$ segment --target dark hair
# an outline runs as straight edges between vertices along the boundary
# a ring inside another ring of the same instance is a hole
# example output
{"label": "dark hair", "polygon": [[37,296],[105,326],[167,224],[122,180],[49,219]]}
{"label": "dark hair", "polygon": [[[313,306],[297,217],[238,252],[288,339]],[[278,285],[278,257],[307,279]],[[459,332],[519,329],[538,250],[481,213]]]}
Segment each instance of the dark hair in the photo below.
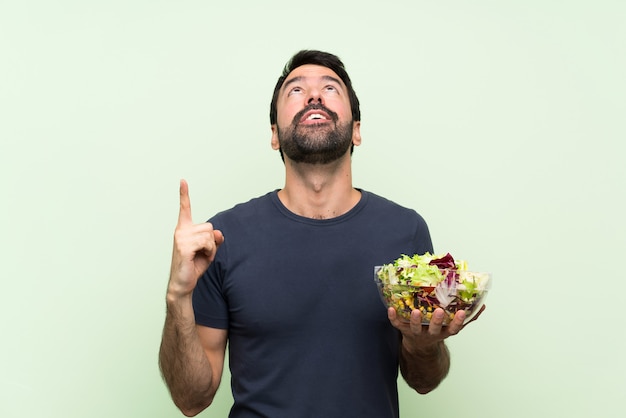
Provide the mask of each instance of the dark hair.
{"label": "dark hair", "polygon": [[358,98],[354,90],[350,79],[341,60],[336,56],[332,54],[315,50],[301,50],[292,57],[285,66],[282,73],[277,82],[274,90],[270,107],[270,122],[272,125],[277,123],[277,101],[280,89],[288,75],[295,69],[300,66],[309,64],[322,66],[330,69],[336,73],[347,87],[351,109],[353,121],[360,121],[361,116],[359,102]]}

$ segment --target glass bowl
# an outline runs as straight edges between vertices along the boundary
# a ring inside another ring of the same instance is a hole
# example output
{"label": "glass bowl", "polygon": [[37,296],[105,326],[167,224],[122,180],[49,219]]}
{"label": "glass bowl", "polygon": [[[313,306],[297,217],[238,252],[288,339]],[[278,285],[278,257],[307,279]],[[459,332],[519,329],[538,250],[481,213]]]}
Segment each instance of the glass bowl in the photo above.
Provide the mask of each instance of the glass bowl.
{"label": "glass bowl", "polygon": [[[444,325],[448,325],[458,311],[464,310],[466,314],[464,323],[469,322],[480,310],[491,287],[492,278],[490,273],[465,271],[455,271],[455,280],[445,281],[432,285],[418,286],[402,283],[382,269],[382,266],[375,266],[374,275],[382,302],[387,307],[394,307],[398,315],[402,320],[409,321],[412,309],[420,309],[423,325],[428,325],[436,308],[444,309]],[[448,275],[444,271],[444,276]]]}

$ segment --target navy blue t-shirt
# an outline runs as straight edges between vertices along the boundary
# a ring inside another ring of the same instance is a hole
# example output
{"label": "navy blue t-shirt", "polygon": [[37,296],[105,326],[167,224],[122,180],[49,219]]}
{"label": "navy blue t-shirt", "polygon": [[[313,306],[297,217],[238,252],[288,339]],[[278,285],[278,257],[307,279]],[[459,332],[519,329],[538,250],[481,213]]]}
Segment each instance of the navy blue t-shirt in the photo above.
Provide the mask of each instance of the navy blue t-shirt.
{"label": "navy blue t-shirt", "polygon": [[229,361],[234,404],[229,417],[314,418],[352,417],[390,418],[399,416],[397,390],[399,333],[390,323],[374,282],[374,266],[391,262],[402,254],[432,252],[432,244],[426,223],[418,213],[364,190],[359,203],[347,213],[336,218],[319,220],[300,217],[283,206],[275,191],[216,215],[210,222],[224,233],[225,240],[209,268],[199,281],[193,297],[196,322],[204,326],[228,330]]}

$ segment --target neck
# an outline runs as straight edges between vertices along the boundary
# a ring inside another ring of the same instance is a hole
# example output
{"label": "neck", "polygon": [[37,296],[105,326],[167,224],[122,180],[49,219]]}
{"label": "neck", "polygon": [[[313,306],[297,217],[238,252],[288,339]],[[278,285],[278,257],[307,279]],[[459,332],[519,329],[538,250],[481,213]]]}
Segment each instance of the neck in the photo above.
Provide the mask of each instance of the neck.
{"label": "neck", "polygon": [[350,157],[347,157],[331,164],[317,165],[295,163],[286,159],[286,178],[285,187],[278,192],[279,200],[291,211],[301,216],[316,219],[327,219],[339,216],[347,212],[357,204],[360,198],[360,192],[353,188]]}

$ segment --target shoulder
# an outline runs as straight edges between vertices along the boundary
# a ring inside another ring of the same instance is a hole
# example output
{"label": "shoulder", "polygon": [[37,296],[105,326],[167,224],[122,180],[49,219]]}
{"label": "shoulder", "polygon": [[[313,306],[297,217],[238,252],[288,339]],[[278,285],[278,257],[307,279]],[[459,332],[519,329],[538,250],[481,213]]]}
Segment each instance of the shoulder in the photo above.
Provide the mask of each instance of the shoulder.
{"label": "shoulder", "polygon": [[389,199],[368,191],[362,190],[361,191],[367,202],[368,209],[376,212],[380,212],[390,215],[419,219],[423,220],[420,214],[414,209],[403,206]]}
{"label": "shoulder", "polygon": [[427,222],[415,209],[406,207],[386,198],[370,192],[362,191],[366,197],[366,210],[367,216],[372,222],[370,229],[382,233],[394,233],[401,234],[404,232],[412,234],[414,236],[430,239]]}
{"label": "shoulder", "polygon": [[276,191],[272,191],[267,193],[264,195],[250,199],[249,201],[240,203],[228,209],[219,212],[209,219],[209,221],[215,224],[217,223],[230,222],[240,219],[246,219],[250,217],[257,217],[261,213],[266,212],[274,206],[273,201],[273,197],[276,193]]}

